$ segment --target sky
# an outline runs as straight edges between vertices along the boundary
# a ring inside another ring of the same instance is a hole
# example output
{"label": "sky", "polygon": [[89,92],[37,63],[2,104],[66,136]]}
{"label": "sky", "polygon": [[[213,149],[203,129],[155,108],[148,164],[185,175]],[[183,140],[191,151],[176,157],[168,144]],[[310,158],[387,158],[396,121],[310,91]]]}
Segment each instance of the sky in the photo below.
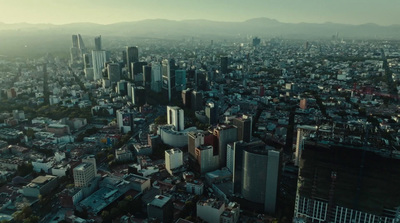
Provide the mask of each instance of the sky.
{"label": "sky", "polygon": [[108,24],[149,19],[167,19],[174,20],[203,19],[219,21],[243,21],[253,18],[265,17],[288,23],[321,23],[328,22],[348,24],[356,24],[375,23],[381,25],[400,24],[400,0],[0,0],[0,22],[9,23],[18,23],[22,22],[33,23],[40,23],[63,24],[81,22],[88,22],[102,24]]}

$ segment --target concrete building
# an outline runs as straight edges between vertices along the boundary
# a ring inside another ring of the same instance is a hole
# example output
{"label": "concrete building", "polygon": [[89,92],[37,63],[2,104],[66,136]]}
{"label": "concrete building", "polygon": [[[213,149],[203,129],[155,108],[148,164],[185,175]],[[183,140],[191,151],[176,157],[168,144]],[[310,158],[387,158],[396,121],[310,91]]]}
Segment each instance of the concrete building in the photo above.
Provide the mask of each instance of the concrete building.
{"label": "concrete building", "polygon": [[161,72],[162,70],[162,87],[164,91],[165,91],[167,96],[167,99],[170,103],[172,96],[174,90],[175,92],[175,73],[173,73],[171,72],[170,61],[168,60],[163,60],[162,63]]}
{"label": "concrete building", "polygon": [[199,172],[202,174],[215,170],[219,168],[219,156],[215,155],[213,146],[209,145],[201,145],[201,146],[195,148],[195,158],[200,167]]}
{"label": "concrete building", "polygon": [[175,148],[175,149],[166,150],[165,153],[165,167],[168,173],[170,173],[170,175],[173,175],[175,173],[179,172],[179,171],[183,165],[183,152],[179,149]]}
{"label": "concrete building", "polygon": [[197,202],[196,207],[197,213],[197,217],[201,219],[206,222],[212,223],[216,223],[220,222],[220,218],[225,209],[225,203],[221,201],[218,201],[214,199],[209,199],[207,200],[201,200]]}
{"label": "concrete building", "polygon": [[118,128],[120,129],[121,133],[127,133],[132,130],[134,126],[134,122],[133,120],[134,116],[133,112],[130,111],[130,109],[123,109],[121,110],[117,110],[117,120]]}
{"label": "concrete building", "polygon": [[195,151],[196,147],[200,147],[199,146],[204,144],[205,140],[205,135],[208,133],[203,131],[199,131],[197,132],[192,132],[188,133],[188,150],[189,154],[193,157],[195,157]]}
{"label": "concrete building", "polygon": [[180,131],[184,130],[184,110],[176,106],[167,106],[167,122],[169,125],[173,125],[176,131]]}
{"label": "concrete building", "polygon": [[133,160],[133,155],[132,153],[128,148],[124,147],[122,148],[116,149],[115,152],[115,157],[116,161],[120,162],[129,161]]}
{"label": "concrete building", "polygon": [[197,195],[202,195],[204,191],[204,183],[202,181],[198,180],[192,180],[186,183],[186,191],[189,193]]}
{"label": "concrete building", "polygon": [[82,163],[73,169],[73,174],[75,187],[84,187],[88,186],[91,181],[95,176],[96,175],[95,170],[95,166],[91,163],[83,162],[85,163]]}
{"label": "concrete building", "polygon": [[22,192],[23,195],[29,197],[33,197],[38,198],[39,195],[45,195],[49,194],[52,190],[56,188],[58,182],[57,181],[57,176],[47,175],[45,176],[40,176],[34,179],[27,185],[23,187]]}
{"label": "concrete building", "polygon": [[215,102],[209,101],[211,102],[207,102],[205,106],[205,114],[207,118],[207,123],[211,125],[217,124],[218,122],[218,104]]}
{"label": "concrete building", "polygon": [[148,216],[149,219],[157,219],[158,221],[165,222],[172,222],[173,218],[173,208],[172,199],[169,197],[161,195],[157,195],[151,202],[147,204],[147,208]]}
{"label": "concrete building", "polygon": [[221,216],[220,223],[236,223],[239,221],[240,213],[240,206],[238,203],[234,202],[230,202],[226,207],[225,211],[221,214]]}
{"label": "concrete building", "polygon": [[124,176],[124,180],[131,182],[132,186],[132,189],[139,192],[144,192],[150,190],[151,186],[151,179],[134,174],[131,174]]}

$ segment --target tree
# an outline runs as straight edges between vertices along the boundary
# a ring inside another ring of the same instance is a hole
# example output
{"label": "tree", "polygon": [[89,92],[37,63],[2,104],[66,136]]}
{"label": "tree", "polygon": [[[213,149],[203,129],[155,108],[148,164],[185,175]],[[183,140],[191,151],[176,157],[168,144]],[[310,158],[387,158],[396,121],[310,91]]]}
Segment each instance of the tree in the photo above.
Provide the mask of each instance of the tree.
{"label": "tree", "polygon": [[107,156],[107,160],[110,161],[114,160],[115,156],[113,154],[110,154]]}

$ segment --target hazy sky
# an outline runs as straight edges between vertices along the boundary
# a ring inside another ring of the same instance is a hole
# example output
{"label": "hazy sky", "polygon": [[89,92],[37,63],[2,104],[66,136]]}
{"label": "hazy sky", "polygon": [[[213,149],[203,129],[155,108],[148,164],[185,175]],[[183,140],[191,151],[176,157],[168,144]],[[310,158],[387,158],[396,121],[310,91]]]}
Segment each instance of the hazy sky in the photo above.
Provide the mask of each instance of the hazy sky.
{"label": "hazy sky", "polygon": [[32,23],[46,23],[61,24],[79,22],[89,22],[105,24],[127,21],[134,21],[146,19],[170,19],[174,20],[197,19],[204,19],[222,21],[243,21],[251,18],[266,17],[292,23],[309,22],[317,23],[330,22],[352,24],[375,23],[382,25],[400,24],[400,0],[0,0],[0,22],[11,23],[25,22]]}

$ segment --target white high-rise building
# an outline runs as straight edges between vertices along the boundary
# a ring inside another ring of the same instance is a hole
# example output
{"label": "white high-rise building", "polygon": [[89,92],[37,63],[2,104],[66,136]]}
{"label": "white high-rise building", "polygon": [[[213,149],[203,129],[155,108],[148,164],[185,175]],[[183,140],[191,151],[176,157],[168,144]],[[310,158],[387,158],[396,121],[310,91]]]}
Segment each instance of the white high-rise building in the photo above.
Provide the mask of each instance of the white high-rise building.
{"label": "white high-rise building", "polygon": [[95,176],[95,167],[92,163],[86,162],[84,162],[82,163],[73,169],[73,174],[75,187],[84,187],[88,186],[90,182]]}
{"label": "white high-rise building", "polygon": [[180,149],[176,149],[177,148],[173,149],[167,150],[165,152],[165,167],[168,172],[172,175],[174,174],[176,170],[180,170],[178,169],[183,166],[183,153]]}
{"label": "white high-rise building", "polygon": [[107,60],[107,58],[106,51],[102,50],[97,50],[99,51],[92,51],[92,59],[94,75],[94,80],[98,80],[102,78],[102,70],[104,67],[104,65]]}
{"label": "white high-rise building", "polygon": [[184,130],[184,112],[180,107],[174,106],[167,106],[167,123],[174,126],[176,131],[180,131]]}

